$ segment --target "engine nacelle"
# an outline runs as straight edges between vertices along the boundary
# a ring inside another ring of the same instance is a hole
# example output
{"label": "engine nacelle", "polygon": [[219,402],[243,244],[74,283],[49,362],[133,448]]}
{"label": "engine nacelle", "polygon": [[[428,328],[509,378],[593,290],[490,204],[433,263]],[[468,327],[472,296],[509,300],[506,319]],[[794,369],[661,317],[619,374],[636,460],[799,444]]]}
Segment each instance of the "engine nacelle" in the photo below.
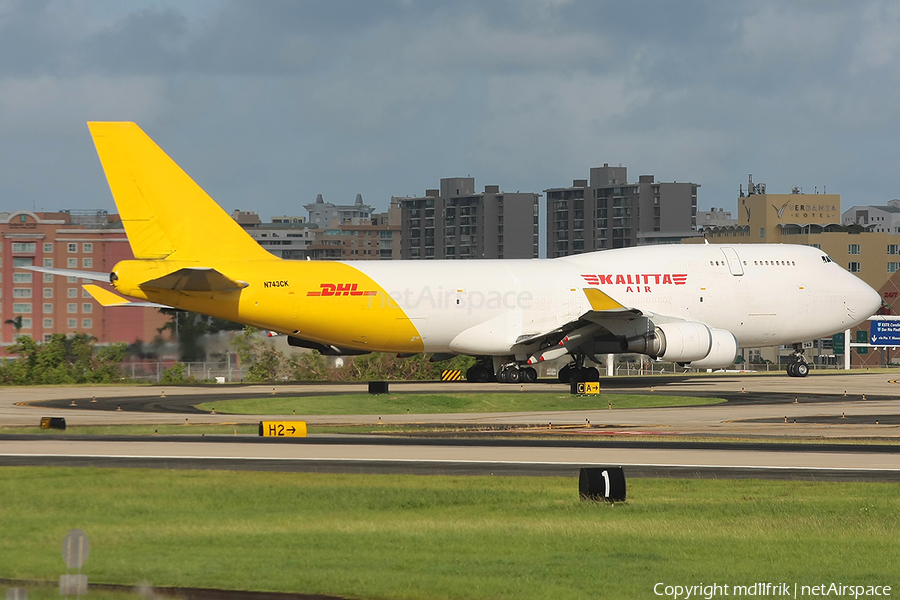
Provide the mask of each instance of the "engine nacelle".
{"label": "engine nacelle", "polygon": [[648,345],[649,354],[664,361],[677,362],[689,362],[704,359],[709,355],[712,344],[712,333],[709,327],[699,322],[678,321],[665,323],[658,326],[655,331],[656,339]]}
{"label": "engine nacelle", "polygon": [[706,357],[699,360],[691,361],[687,366],[700,369],[723,368],[733,364],[738,353],[738,343],[735,336],[729,331],[720,329],[710,328],[712,336],[712,343],[710,351]]}
{"label": "engine nacelle", "polygon": [[685,321],[663,323],[654,327],[654,334],[628,339],[623,343],[621,351],[639,352],[662,360],[686,364],[693,368],[715,368],[727,366],[733,363],[738,350],[737,340],[733,334],[726,330],[711,328],[702,323]]}

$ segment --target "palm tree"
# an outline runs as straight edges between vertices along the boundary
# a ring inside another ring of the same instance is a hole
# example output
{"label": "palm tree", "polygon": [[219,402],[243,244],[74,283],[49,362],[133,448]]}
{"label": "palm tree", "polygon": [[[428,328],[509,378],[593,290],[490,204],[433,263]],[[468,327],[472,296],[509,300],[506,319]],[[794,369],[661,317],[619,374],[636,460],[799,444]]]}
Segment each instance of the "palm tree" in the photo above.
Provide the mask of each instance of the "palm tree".
{"label": "palm tree", "polygon": [[9,324],[13,325],[15,329],[17,334],[21,330],[22,326],[22,316],[20,315],[10,319],[6,320],[4,324]]}

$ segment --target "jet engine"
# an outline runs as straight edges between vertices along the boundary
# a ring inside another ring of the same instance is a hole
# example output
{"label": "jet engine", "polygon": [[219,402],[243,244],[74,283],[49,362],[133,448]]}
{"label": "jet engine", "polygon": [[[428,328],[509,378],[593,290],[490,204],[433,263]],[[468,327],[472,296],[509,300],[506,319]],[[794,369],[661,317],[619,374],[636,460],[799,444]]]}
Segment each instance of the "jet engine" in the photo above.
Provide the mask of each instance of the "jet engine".
{"label": "jet engine", "polygon": [[703,359],[692,361],[686,365],[692,368],[703,369],[722,368],[733,364],[738,352],[738,343],[734,335],[729,331],[720,329],[710,328],[712,336],[712,342],[709,354]]}
{"label": "jet engine", "polygon": [[652,357],[671,362],[688,363],[691,368],[710,368],[727,366],[733,363],[738,348],[735,336],[729,331],[711,328],[702,323],[686,321],[677,321],[659,324],[654,328],[653,333],[634,339],[627,340],[624,350],[646,354]]}

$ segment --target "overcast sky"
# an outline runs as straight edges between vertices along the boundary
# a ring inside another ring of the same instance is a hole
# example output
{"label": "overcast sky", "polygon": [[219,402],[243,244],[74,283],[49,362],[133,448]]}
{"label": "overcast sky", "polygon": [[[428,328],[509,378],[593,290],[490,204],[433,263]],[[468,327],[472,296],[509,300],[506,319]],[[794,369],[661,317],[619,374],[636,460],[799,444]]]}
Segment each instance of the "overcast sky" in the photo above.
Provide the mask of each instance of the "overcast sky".
{"label": "overcast sky", "polygon": [[0,0],[0,210],[86,208],[115,210],[85,123],[89,120],[134,120],[227,210],[257,210],[261,216],[306,214],[302,207],[319,193],[334,203],[352,203],[357,193],[378,209],[386,209],[391,195],[421,195],[444,177],[473,175],[478,190],[491,183],[506,191],[533,191],[566,186],[604,163],[627,165],[630,181],[651,173],[659,180],[697,182],[701,210],[714,206],[735,211],[738,189],[750,173],[771,192],[788,192],[792,186],[841,194],[843,208],[900,197],[895,178],[900,161],[900,3],[889,1],[780,2],[539,0],[417,1],[91,1]]}

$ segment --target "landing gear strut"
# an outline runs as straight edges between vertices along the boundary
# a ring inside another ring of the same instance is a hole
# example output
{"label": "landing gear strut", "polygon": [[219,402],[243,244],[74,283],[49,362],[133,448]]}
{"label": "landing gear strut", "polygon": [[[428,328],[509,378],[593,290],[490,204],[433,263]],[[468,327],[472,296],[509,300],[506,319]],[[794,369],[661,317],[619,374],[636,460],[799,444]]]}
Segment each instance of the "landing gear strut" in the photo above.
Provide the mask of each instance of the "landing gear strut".
{"label": "landing gear strut", "polygon": [[787,365],[787,374],[791,377],[806,377],[809,372],[809,366],[803,354],[802,344],[793,344],[794,352]]}

